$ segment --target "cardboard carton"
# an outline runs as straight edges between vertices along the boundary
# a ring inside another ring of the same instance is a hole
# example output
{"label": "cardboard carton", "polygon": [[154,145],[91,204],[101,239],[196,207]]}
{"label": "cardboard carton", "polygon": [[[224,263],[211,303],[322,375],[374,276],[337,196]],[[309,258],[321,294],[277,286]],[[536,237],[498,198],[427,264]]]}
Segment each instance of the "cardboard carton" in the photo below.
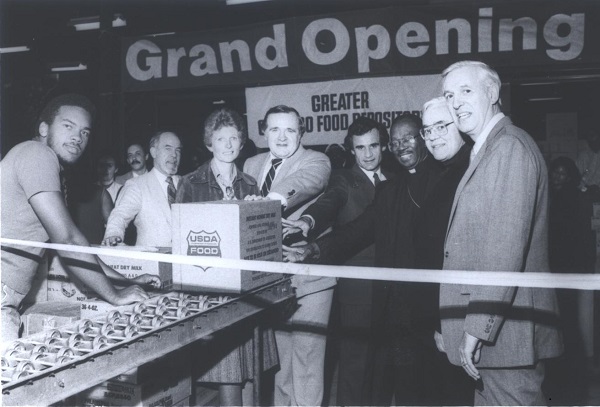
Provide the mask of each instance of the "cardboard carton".
{"label": "cardboard carton", "polygon": [[23,336],[29,336],[36,333],[62,327],[68,325],[72,322],[80,319],[79,303],[51,301],[47,302],[35,304],[25,310],[23,316],[24,327]]}
{"label": "cardboard carton", "polygon": [[[281,206],[279,201],[265,200],[263,201],[221,201],[198,203],[174,204],[172,208],[173,244],[173,254],[192,256],[211,256],[234,259],[282,261],[282,249]],[[186,291],[207,291],[241,293],[280,279],[282,274],[235,269],[217,269],[194,266],[174,264],[173,272],[174,288]]]}

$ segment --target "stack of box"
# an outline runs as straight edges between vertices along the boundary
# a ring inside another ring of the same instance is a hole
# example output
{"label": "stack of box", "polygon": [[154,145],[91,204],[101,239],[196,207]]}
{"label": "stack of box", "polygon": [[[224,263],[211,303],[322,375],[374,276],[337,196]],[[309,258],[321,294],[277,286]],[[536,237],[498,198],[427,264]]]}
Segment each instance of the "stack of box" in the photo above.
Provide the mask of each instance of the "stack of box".
{"label": "stack of box", "polygon": [[188,406],[191,393],[191,361],[188,351],[184,349],[173,352],[151,362],[133,369],[110,380],[86,390],[77,395],[77,405],[86,406],[108,405],[113,406]]}
{"label": "stack of box", "polygon": [[70,302],[49,301],[47,302],[37,303],[32,305],[24,311],[22,319],[24,325],[23,336],[29,336],[36,333],[62,327],[68,325],[72,322],[80,319],[80,307],[78,303]]}
{"label": "stack of box", "polygon": [[[200,203],[174,204],[172,208],[173,246],[173,254],[193,256],[208,256],[235,259],[274,261],[282,261],[282,244],[281,205],[279,201],[265,200],[263,201],[220,201]],[[173,264],[174,288],[188,291],[241,293],[280,279],[281,274],[238,269],[217,269],[207,267]]]}
{"label": "stack of box", "polygon": [[[72,301],[83,302],[97,297],[96,293],[76,278],[67,272],[60,257],[58,256],[53,256],[50,261],[47,280],[47,299],[50,301]],[[171,263],[167,263],[150,260],[143,260],[112,256],[100,255],[99,257],[116,271],[128,278],[134,278],[143,274],[158,275],[163,283],[163,289],[171,289],[173,285],[173,275]],[[132,246],[120,246],[115,249],[121,249],[141,251],[148,251],[148,248],[144,248]],[[170,248],[157,248],[150,251],[154,253],[170,253]]]}

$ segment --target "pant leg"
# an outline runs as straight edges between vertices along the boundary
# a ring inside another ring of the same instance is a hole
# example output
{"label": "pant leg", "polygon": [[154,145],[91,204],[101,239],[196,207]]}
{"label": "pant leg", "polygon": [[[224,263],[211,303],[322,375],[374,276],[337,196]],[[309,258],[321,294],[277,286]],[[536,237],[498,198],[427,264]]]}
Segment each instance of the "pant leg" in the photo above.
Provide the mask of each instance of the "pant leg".
{"label": "pant leg", "polygon": [[337,403],[344,406],[355,405],[362,405],[370,400],[370,395],[363,394],[368,387],[366,383],[369,379],[366,375],[373,370],[369,365],[370,355],[369,343],[371,311],[370,305],[341,304],[341,314],[340,347],[337,393]]}
{"label": "pant leg", "polygon": [[[275,335],[279,358],[280,368],[275,374],[274,379],[274,397],[273,401],[275,406],[292,406],[292,389],[293,385],[292,378],[292,359],[293,349],[291,329],[291,324],[287,324],[275,330]],[[285,329],[290,327],[290,330]]]}
{"label": "pant leg", "polygon": [[9,345],[13,341],[19,338],[19,334],[21,323],[20,313],[18,311],[21,303],[25,296],[15,291],[3,283],[1,283],[1,328],[0,333],[1,337],[0,344],[0,351],[4,351],[5,347]]}
{"label": "pant leg", "polygon": [[[284,365],[281,363],[281,369],[275,376],[276,395],[275,404],[280,405],[279,401],[286,401],[277,398],[291,393],[291,405],[298,406],[318,406],[322,403],[324,391],[324,364],[327,334],[327,329],[333,294],[333,287],[319,292],[307,295],[298,299],[298,308],[291,318],[291,341],[284,345],[286,348],[279,348],[279,335],[277,338],[279,350],[291,352],[291,381],[288,373],[284,372]],[[289,356],[280,354],[280,358],[286,358]]]}
{"label": "pant leg", "polygon": [[534,367],[524,368],[484,369],[479,369],[481,376],[481,385],[476,387],[474,405],[509,405],[513,406],[520,405],[525,406],[548,405],[542,392],[542,384],[545,374],[545,365],[543,361],[539,361]]}

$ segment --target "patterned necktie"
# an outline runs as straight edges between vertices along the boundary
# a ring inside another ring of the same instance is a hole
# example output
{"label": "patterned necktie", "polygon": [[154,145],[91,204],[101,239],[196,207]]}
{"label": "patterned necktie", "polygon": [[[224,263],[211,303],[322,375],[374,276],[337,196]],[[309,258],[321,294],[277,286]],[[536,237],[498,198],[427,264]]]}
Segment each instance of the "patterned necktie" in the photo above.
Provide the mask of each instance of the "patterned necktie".
{"label": "patterned necktie", "polygon": [[381,181],[377,173],[374,173],[373,175],[374,181],[374,185],[377,186]]}
{"label": "patterned necktie", "polygon": [[272,165],[266,177],[261,189],[261,194],[263,197],[267,196],[269,192],[274,178],[275,178],[275,174],[278,167],[282,162],[282,158],[276,158],[272,160]]}
{"label": "patterned necktie", "polygon": [[168,191],[168,199],[169,205],[172,205],[175,201],[176,195],[176,191],[172,176],[167,176],[166,181],[168,184],[167,193]]}

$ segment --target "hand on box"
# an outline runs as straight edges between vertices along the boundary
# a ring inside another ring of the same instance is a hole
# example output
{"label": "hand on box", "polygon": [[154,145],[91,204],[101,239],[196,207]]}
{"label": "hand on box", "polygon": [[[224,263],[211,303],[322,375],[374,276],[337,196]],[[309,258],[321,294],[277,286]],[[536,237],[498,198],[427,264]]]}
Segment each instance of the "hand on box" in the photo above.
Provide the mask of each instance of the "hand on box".
{"label": "hand on box", "polygon": [[108,301],[115,305],[125,305],[130,304],[136,302],[143,301],[149,298],[149,295],[140,287],[136,285],[132,285],[121,289],[117,289],[116,296],[113,301]]}
{"label": "hand on box", "polygon": [[138,276],[131,279],[131,281],[135,282],[137,284],[144,285],[148,285],[152,286],[152,288],[156,289],[160,289],[162,285],[162,283],[159,277],[155,275],[145,274]]}
{"label": "hand on box", "polygon": [[310,229],[310,224],[301,218],[302,219],[294,220],[282,219],[283,233],[283,238],[289,235],[295,234],[301,231],[303,236],[307,237]]}
{"label": "hand on box", "polygon": [[107,246],[115,246],[119,244],[123,244],[122,242],[122,238],[117,236],[111,236],[104,239],[103,238],[102,245]]}
{"label": "hand on box", "polygon": [[320,254],[319,248],[316,243],[310,243],[308,244],[291,247],[283,245],[283,257],[284,261],[291,262],[302,262],[309,258],[318,258]]}

